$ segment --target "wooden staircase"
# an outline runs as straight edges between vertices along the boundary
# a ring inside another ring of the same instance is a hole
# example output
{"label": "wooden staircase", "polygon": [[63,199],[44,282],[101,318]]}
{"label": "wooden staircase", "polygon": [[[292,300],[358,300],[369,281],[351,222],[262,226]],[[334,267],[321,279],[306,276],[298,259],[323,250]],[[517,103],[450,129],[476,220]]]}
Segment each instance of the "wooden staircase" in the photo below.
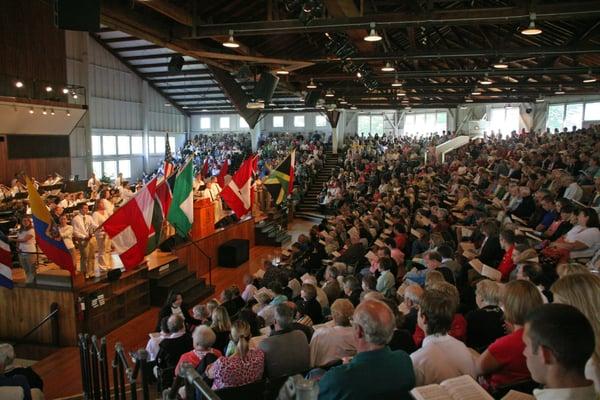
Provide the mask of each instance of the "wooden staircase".
{"label": "wooden staircase", "polygon": [[269,211],[267,218],[255,224],[255,244],[262,246],[270,246],[279,247],[292,239],[287,230],[288,220],[288,212],[287,208],[282,208],[280,209],[274,209],[273,211]]}
{"label": "wooden staircase", "polygon": [[148,272],[148,276],[150,283],[150,295],[151,305],[160,307],[164,304],[170,291],[176,291],[181,293],[186,304],[195,305],[212,295],[215,289],[214,286],[207,285],[205,278],[197,278],[194,272],[189,271],[186,265],[180,264],[178,257],[173,257],[164,264],[157,267]]}
{"label": "wooden staircase", "polygon": [[320,209],[318,201],[318,196],[322,189],[324,184],[327,183],[333,174],[338,162],[338,155],[332,153],[331,148],[326,148],[324,165],[310,186],[304,196],[303,199],[296,207],[295,217],[310,219],[320,219],[324,217]]}

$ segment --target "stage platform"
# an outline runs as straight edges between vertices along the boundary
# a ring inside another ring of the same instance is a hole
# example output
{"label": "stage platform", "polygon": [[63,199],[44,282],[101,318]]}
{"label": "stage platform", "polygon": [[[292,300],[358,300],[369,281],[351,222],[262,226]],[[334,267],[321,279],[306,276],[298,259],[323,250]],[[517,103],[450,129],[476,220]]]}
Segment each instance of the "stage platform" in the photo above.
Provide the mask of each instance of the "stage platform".
{"label": "stage platform", "polygon": [[[58,345],[63,346],[74,346],[77,342],[77,334],[81,332],[102,336],[149,309],[151,305],[161,306],[171,289],[182,292],[187,303],[196,304],[214,293],[214,288],[209,281],[209,261],[198,249],[202,249],[211,259],[213,268],[217,266],[217,250],[221,244],[231,239],[247,239],[254,247],[254,219],[250,218],[217,230],[207,237],[190,242],[185,242],[173,249],[172,253],[156,251],[149,255],[143,265],[134,270],[123,272],[118,279],[109,281],[106,272],[97,278],[84,280],[80,273],[71,279],[67,273],[50,264],[38,269],[39,281],[46,284],[25,284],[23,271],[14,270],[15,286],[12,290],[0,287],[0,340],[16,341],[21,338],[49,314],[53,304],[58,304]],[[47,322],[26,339],[31,343],[49,345],[54,343],[51,323]],[[112,263],[119,264],[118,258]]]}

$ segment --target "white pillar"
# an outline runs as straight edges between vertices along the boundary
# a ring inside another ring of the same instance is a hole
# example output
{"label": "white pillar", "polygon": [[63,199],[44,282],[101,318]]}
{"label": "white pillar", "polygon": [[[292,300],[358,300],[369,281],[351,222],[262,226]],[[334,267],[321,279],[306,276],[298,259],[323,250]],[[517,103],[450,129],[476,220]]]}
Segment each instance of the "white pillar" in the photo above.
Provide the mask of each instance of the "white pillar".
{"label": "white pillar", "polygon": [[337,128],[332,127],[332,152],[333,154],[337,154],[338,148],[338,137]]}
{"label": "white pillar", "polygon": [[93,165],[91,137],[92,135],[91,119],[90,112],[92,112],[91,107],[90,108],[92,95],[89,83],[91,73],[92,75],[90,60],[90,38],[89,34],[81,32],[82,42],[81,65],[82,77],[80,84],[85,87],[86,104],[88,105],[88,109],[84,116],[83,120],[82,120],[85,132],[85,165],[87,174],[83,176],[80,176],[80,179],[87,179],[93,171]]}
{"label": "white pillar", "polygon": [[149,88],[147,80],[143,80],[142,85],[142,100],[141,105],[142,109],[141,116],[142,114],[143,144],[143,169],[145,173],[149,171],[149,162],[148,145],[149,141],[148,118],[149,113],[148,106],[148,102]]}
{"label": "white pillar", "polygon": [[258,145],[258,140],[260,136],[261,131],[260,126],[260,121],[258,121],[255,126],[253,130],[251,132],[251,141],[252,151],[256,153]]}

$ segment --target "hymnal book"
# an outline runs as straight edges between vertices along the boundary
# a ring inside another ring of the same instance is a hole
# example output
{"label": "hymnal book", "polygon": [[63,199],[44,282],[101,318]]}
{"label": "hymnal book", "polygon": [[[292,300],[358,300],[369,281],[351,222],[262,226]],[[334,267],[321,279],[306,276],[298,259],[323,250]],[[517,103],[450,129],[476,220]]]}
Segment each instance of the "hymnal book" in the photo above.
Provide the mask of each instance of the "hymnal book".
{"label": "hymnal book", "polygon": [[495,197],[492,201],[493,206],[500,209],[504,208],[504,204],[500,199],[496,198]]}
{"label": "hymnal book", "polygon": [[390,225],[390,226],[394,224],[392,220],[388,218],[386,218],[384,222],[388,225]]}
{"label": "hymnal book", "polygon": [[253,297],[258,301],[259,298],[262,293],[264,293],[268,295],[271,299],[275,297],[275,293],[269,289],[264,287],[262,287],[255,293]]}
{"label": "hymnal book", "polygon": [[469,242],[460,242],[459,245],[460,248],[463,252],[468,251],[473,251],[475,250],[475,246],[473,243]]}
{"label": "hymnal book", "polygon": [[369,251],[365,256],[368,260],[373,261],[377,261],[379,259],[376,254],[371,251]]}
{"label": "hymnal book", "polygon": [[465,227],[461,227],[461,236],[464,237],[469,237],[473,235],[473,230]]}
{"label": "hymnal book", "polygon": [[542,240],[543,239],[539,237],[532,234],[528,232],[525,232],[525,236],[526,236],[537,241],[541,242]]}
{"label": "hymnal book", "polygon": [[451,202],[447,200],[444,200],[443,203],[449,206],[453,206],[454,204]]}
{"label": "hymnal book", "polygon": [[385,247],[384,241],[383,243],[380,239],[378,239],[373,243],[379,247]]}
{"label": "hymnal book", "polygon": [[352,237],[353,236],[359,236],[360,234],[357,228],[356,227],[352,227],[348,232],[348,235]]}
{"label": "hymnal book", "polygon": [[479,255],[475,252],[471,250],[465,250],[462,255],[466,258],[470,260],[478,257]]}
{"label": "hymnal book", "polygon": [[429,218],[422,216],[421,216],[420,220],[422,224],[426,226],[430,226],[431,224],[431,220]]}
{"label": "hymnal book", "polygon": [[326,242],[323,240],[319,240],[319,243],[324,246],[326,245]]}
{"label": "hymnal book", "polygon": [[520,392],[515,390],[511,390],[500,400],[534,400],[534,396],[531,395],[526,393]]}
{"label": "hymnal book", "polygon": [[385,234],[381,234],[380,237],[380,238],[384,240],[388,238],[389,238],[389,236]]}
{"label": "hymnal book", "polygon": [[290,256],[291,254],[289,250],[285,249],[282,251],[282,255],[286,256]]}
{"label": "hymnal book", "polygon": [[518,230],[522,231],[523,232],[536,232],[535,229],[530,228],[525,226],[521,226],[517,228],[519,229]]}
{"label": "hymnal book", "polygon": [[389,229],[384,229],[383,232],[385,234],[390,235],[392,234],[392,230],[388,228]]}
{"label": "hymnal book", "polygon": [[261,269],[259,269],[252,275],[255,277],[259,279],[262,279],[265,273],[265,270]]}
{"label": "hymnal book", "polygon": [[338,257],[342,256],[341,255],[338,251],[334,251],[330,254],[337,258]]}
{"label": "hymnal book", "polygon": [[323,238],[327,239],[331,238],[331,235],[326,231],[324,230],[320,232],[320,234]]}
{"label": "hymnal book", "polygon": [[500,281],[502,277],[501,272],[496,269],[483,264],[479,259],[475,258],[471,260],[470,259],[469,263],[480,275],[484,276],[496,281]]}
{"label": "hymnal book", "polygon": [[419,239],[422,237],[422,234],[417,230],[413,228],[410,232],[411,234],[412,235]]}
{"label": "hymnal book", "polygon": [[415,400],[493,400],[493,397],[484,389],[469,375],[465,375],[458,377],[445,380],[439,384],[434,384],[417,387],[409,392]]}
{"label": "hymnal book", "polygon": [[516,216],[512,215],[510,217],[513,221],[525,226],[527,225],[527,222],[524,220]]}

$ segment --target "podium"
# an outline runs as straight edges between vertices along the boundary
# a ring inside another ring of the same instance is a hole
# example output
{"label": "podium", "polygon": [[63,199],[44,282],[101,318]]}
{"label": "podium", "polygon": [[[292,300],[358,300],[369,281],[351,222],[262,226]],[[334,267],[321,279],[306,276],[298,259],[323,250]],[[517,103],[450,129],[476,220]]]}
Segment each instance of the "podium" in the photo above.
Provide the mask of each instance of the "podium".
{"label": "podium", "polygon": [[215,230],[214,204],[207,198],[203,198],[194,202],[194,219],[191,231],[191,235],[193,240],[201,239],[213,233]]}

